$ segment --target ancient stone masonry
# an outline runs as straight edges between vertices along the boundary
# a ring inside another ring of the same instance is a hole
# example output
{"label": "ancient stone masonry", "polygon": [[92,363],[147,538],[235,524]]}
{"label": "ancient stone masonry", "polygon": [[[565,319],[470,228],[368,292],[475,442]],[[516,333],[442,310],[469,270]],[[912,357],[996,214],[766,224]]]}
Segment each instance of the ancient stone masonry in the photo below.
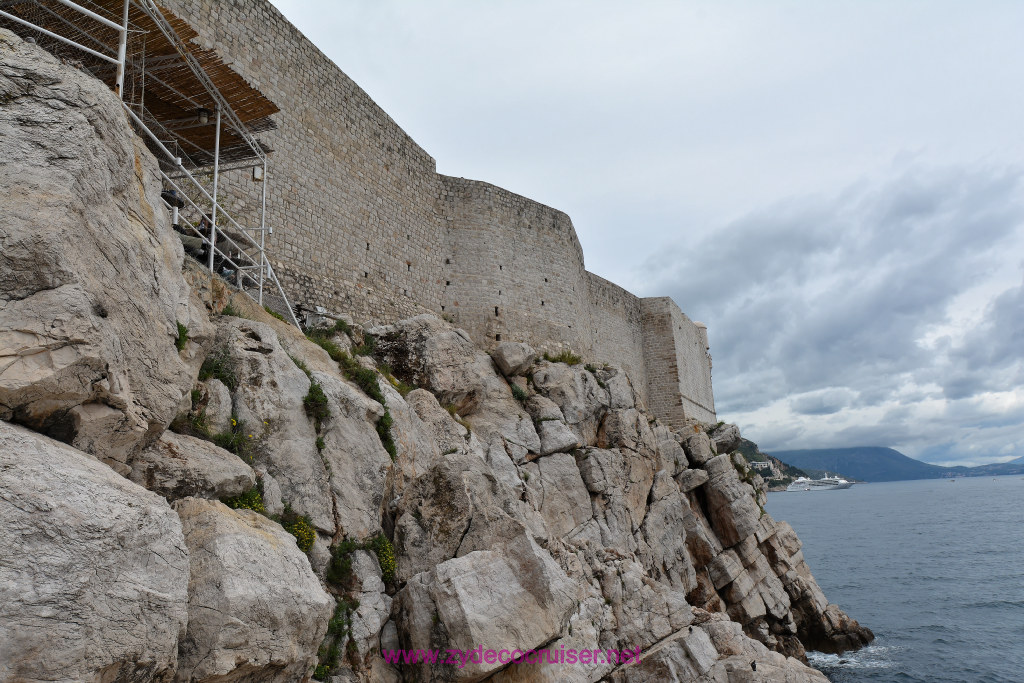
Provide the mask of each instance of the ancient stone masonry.
{"label": "ancient stone masonry", "polygon": [[[688,319],[670,299],[643,299],[585,270],[582,248],[567,214],[489,184],[436,174],[436,163],[376,103],[265,0],[162,0],[160,4],[189,22],[198,32],[201,46],[218,52],[232,67],[279,106],[278,128],[260,136],[272,149],[268,224],[275,228],[267,243],[272,262],[292,298],[308,307],[348,314],[365,324],[387,323],[422,312],[441,314],[469,332],[475,342],[488,347],[504,341],[522,341],[549,353],[568,349],[592,363],[614,363],[625,368],[639,394],[665,422],[678,426],[687,418],[715,422],[706,331]],[[221,192],[233,214],[250,215],[258,205],[251,175],[245,168],[222,175]]]}

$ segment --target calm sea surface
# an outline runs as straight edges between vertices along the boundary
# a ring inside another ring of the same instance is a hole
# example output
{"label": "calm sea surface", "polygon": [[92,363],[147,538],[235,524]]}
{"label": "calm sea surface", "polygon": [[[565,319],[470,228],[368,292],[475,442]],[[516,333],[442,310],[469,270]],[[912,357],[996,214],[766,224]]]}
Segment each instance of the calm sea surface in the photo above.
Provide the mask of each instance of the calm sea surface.
{"label": "calm sea surface", "polygon": [[775,519],[788,521],[799,535],[808,564],[827,597],[875,632],[876,640],[864,650],[839,656],[809,652],[809,660],[835,683],[870,681],[938,683],[1024,683],[1024,476],[1004,476],[885,483],[857,485],[848,490],[768,494],[767,510]]}

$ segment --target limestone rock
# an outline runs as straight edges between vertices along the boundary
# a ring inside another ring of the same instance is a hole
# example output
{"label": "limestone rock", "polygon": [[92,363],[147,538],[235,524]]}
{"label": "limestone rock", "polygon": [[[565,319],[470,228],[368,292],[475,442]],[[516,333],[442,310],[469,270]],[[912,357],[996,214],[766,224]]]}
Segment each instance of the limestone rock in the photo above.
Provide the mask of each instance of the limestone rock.
{"label": "limestone rock", "polygon": [[217,378],[211,378],[205,382],[206,403],[203,409],[205,413],[206,421],[208,427],[212,433],[223,433],[229,431],[231,426],[230,421],[232,417],[233,410],[230,392],[226,386]]}
{"label": "limestone rock", "polygon": [[597,433],[604,411],[608,408],[610,399],[607,390],[599,385],[595,376],[581,366],[571,366],[561,363],[545,362],[539,363],[533,375],[534,385],[541,394],[559,406],[564,416],[565,421],[576,434],[584,445],[593,446],[597,441]]}
{"label": "limestone rock", "polygon": [[630,451],[608,450],[590,448],[577,453],[576,460],[584,482],[591,494],[600,495],[598,508],[605,509],[609,507],[622,510],[628,517],[630,524],[629,534],[635,531],[641,524],[645,515],[647,498],[653,483],[654,473],[650,461]]}
{"label": "limestone rock", "polygon": [[643,405],[637,405],[638,398],[629,378],[622,369],[612,366],[607,366],[597,370],[595,375],[607,391],[609,396],[609,409],[626,409],[636,407],[642,409]]}
{"label": "limestone rock", "polygon": [[708,481],[708,473],[704,470],[694,469],[692,470],[685,470],[675,477],[681,492],[686,493],[699,487]]}
{"label": "limestone rock", "polygon": [[709,437],[702,431],[690,435],[683,440],[682,445],[692,467],[699,467],[703,465],[715,455],[712,449],[712,443]]}
{"label": "limestone rock", "polygon": [[[531,649],[549,641],[562,632],[568,618],[580,599],[579,589],[544,551],[527,534],[520,534],[490,550],[478,550],[440,564],[431,570],[413,577],[399,595],[399,637],[405,649],[456,648],[469,651],[481,646],[498,650]],[[421,681],[445,680],[478,681],[500,668],[503,663],[468,663],[463,667],[419,664],[411,673]]]}
{"label": "limestone rock", "polygon": [[755,532],[761,515],[755,500],[755,492],[751,487],[740,480],[729,455],[723,454],[710,459],[705,466],[710,478],[703,488],[707,494],[710,521],[723,545],[728,546],[734,545]]}
{"label": "limestone rock", "polygon": [[262,483],[263,491],[263,499],[267,514],[270,516],[281,515],[284,511],[284,507],[281,489],[275,478],[262,466],[258,466],[255,471],[258,478]]}
{"label": "limestone rock", "polygon": [[574,459],[571,455],[560,453],[541,458],[523,467],[529,475],[527,487],[545,521],[549,534],[554,537],[561,537],[593,517],[590,498]]}
{"label": "limestone rock", "polygon": [[[381,405],[365,396],[361,390],[332,374],[313,371],[313,377],[322,387],[332,414],[324,425],[324,448],[321,456],[329,469],[331,490],[335,504],[335,518],[344,535],[359,538],[366,538],[380,532],[386,475],[393,463],[383,446],[375,425],[383,411]],[[396,414],[401,414],[403,419],[412,415],[399,394],[380,379],[380,384]],[[412,435],[411,427],[403,432],[407,435]]]}
{"label": "limestone rock", "polygon": [[[20,423],[84,450],[122,471],[129,454],[155,440],[173,418],[184,395],[188,393],[211,330],[204,309],[194,306],[181,273],[183,252],[161,203],[156,161],[130,127],[118,98],[103,82],[62,63],[39,47],[25,43],[8,31],[0,29],[0,150],[0,213],[4,218],[0,233],[0,419]],[[179,322],[187,327],[191,341],[180,354],[175,347]]]}
{"label": "limestone rock", "polygon": [[538,455],[548,455],[553,453],[570,451],[581,445],[579,437],[560,420],[544,420],[538,423],[538,433],[541,443]]}
{"label": "limestone rock", "polygon": [[334,607],[334,600],[322,589],[305,555],[298,549],[294,537],[272,521],[249,510],[231,510],[219,502],[188,497],[173,504],[180,517],[189,554],[188,628],[180,647],[177,679],[181,683],[228,680],[253,680],[288,683],[304,679],[316,663],[316,654]]}
{"label": "limestone rock", "polygon": [[525,462],[527,453],[537,453],[541,445],[532,421],[512,395],[507,383],[497,375],[490,357],[475,347],[464,334],[432,315],[424,314],[392,325],[369,330],[377,337],[376,351],[380,358],[390,366],[398,378],[433,392],[443,406],[450,406],[470,423],[474,432],[479,432],[484,442],[489,441],[488,434],[499,433],[505,441],[511,457],[517,462]]}
{"label": "limestone rock", "polygon": [[255,472],[237,456],[201,439],[168,431],[161,436],[160,440],[137,455],[130,462],[131,471],[128,477],[134,482],[171,500],[190,496],[215,499],[236,496],[254,487],[256,482]]}
{"label": "limestone rock", "polygon": [[218,331],[215,354],[224,354],[225,362],[237,379],[238,387],[233,396],[239,420],[260,446],[253,465],[265,467],[278,483],[283,497],[296,512],[309,516],[315,527],[329,533],[334,533],[336,523],[333,514],[332,494],[324,461],[316,447],[317,434],[303,407],[303,400],[310,388],[310,380],[292,361],[281,345],[278,336],[270,324],[222,315],[216,322]]}
{"label": "limestone rock", "polygon": [[723,424],[716,427],[710,434],[710,439],[714,442],[717,453],[731,453],[738,448],[742,440],[738,426],[734,424]]}
{"label": "limestone rock", "polygon": [[356,642],[359,653],[364,657],[373,653],[379,653],[381,644],[379,635],[389,617],[393,599],[386,594],[381,571],[375,555],[359,549],[352,554],[352,572],[359,582],[359,589],[355,597],[359,604],[352,616],[352,637]]}
{"label": "limestone rock", "polygon": [[189,563],[180,522],[165,500],[127,480],[84,453],[23,428],[0,422],[0,587],[0,681],[169,681],[174,677],[179,640],[185,633]]}
{"label": "limestone rock", "polygon": [[500,370],[506,377],[510,377],[521,374],[530,368],[537,356],[536,351],[530,346],[524,343],[510,342],[502,342],[491,351],[491,355]]}
{"label": "limestone rock", "polygon": [[646,417],[633,408],[609,410],[604,416],[597,435],[597,446],[604,449],[615,448],[624,448],[648,456],[652,456],[658,451],[655,436]]}

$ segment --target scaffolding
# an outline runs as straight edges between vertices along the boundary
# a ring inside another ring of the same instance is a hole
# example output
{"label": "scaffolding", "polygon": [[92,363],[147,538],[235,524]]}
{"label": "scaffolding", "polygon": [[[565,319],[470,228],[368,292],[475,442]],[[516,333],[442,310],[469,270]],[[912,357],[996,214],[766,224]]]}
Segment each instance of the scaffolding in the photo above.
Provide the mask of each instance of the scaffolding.
{"label": "scaffolding", "polygon": [[[183,20],[149,0],[0,0],[0,24],[103,80],[110,81],[132,123],[158,159],[164,190],[162,194],[177,231],[203,246],[192,255],[201,256],[211,273],[220,272],[260,305],[285,313],[294,325],[300,325],[266,254],[266,236],[274,231],[266,222],[267,193],[270,175],[269,150],[255,135],[277,127],[270,117],[278,107],[226,65],[214,51],[200,48],[193,40],[198,33]],[[251,168],[254,181],[259,183],[258,216],[245,226],[226,210],[220,191],[222,173]]]}

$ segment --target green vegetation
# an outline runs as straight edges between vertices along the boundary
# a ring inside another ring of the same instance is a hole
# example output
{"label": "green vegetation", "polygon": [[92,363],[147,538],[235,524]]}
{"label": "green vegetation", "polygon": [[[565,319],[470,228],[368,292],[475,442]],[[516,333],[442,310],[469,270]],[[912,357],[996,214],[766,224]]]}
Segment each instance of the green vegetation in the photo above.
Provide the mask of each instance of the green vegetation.
{"label": "green vegetation", "polygon": [[566,349],[553,356],[547,353],[544,354],[544,359],[550,362],[559,363],[565,363],[569,365],[579,365],[582,361],[582,357],[571,352],[571,350]]}
{"label": "green vegetation", "polygon": [[356,647],[351,635],[352,614],[359,606],[359,602],[342,597],[337,599],[336,609],[330,621],[324,641],[318,652],[320,662],[314,670],[313,679],[326,682],[339,662],[342,653],[340,647],[343,642],[348,641],[345,650],[347,654],[353,654]]}
{"label": "green vegetation", "polygon": [[528,399],[528,395],[527,391],[514,382],[510,382],[510,387],[513,397],[520,402],[523,403]]}
{"label": "green vegetation", "polygon": [[257,486],[237,496],[228,498],[222,498],[221,502],[233,509],[244,509],[253,511],[266,516],[266,510],[262,494],[262,480],[258,480]]}
{"label": "green vegetation", "polygon": [[376,347],[376,338],[372,335],[368,334],[364,334],[364,340],[363,344],[353,347],[352,352],[354,355],[367,356],[373,355]]}
{"label": "green vegetation", "polygon": [[[347,378],[358,386],[367,396],[381,404],[385,409],[384,415],[379,419],[376,427],[383,446],[393,460],[397,457],[397,449],[391,433],[392,418],[387,408],[387,403],[378,383],[378,375],[376,371],[364,367],[354,358],[339,347],[326,336],[330,332],[321,328],[310,332],[307,337],[326,351]],[[366,335],[367,342],[359,349],[366,349],[368,344],[371,351],[376,346],[372,336]]]}
{"label": "green vegetation", "polygon": [[286,320],[283,315],[276,312],[269,308],[269,306],[264,305],[264,309],[268,314],[277,319],[282,321]]}
{"label": "green vegetation", "polygon": [[327,398],[321,385],[313,379],[307,394],[303,400],[303,404],[306,414],[313,420],[316,431],[319,435],[323,424],[331,415]]}
{"label": "green vegetation", "polygon": [[332,549],[332,558],[327,570],[326,578],[329,583],[342,588],[350,587],[353,578],[352,569],[352,554],[357,550],[373,551],[377,557],[382,573],[382,580],[386,583],[393,583],[396,578],[396,558],[393,546],[386,536],[378,534],[364,541],[357,541],[353,539],[344,539]]}
{"label": "green vegetation", "polygon": [[229,302],[224,307],[221,311],[219,315],[227,316],[243,318],[246,317]]}
{"label": "green vegetation", "polygon": [[208,356],[201,366],[198,378],[202,382],[214,377],[219,380],[232,391],[237,390],[238,380],[233,362],[226,346],[222,346]]}
{"label": "green vegetation", "polygon": [[317,537],[316,532],[308,516],[303,515],[299,515],[293,511],[289,505],[285,503],[285,509],[279,521],[283,528],[295,537],[298,546],[303,552],[308,554],[312,547]]}
{"label": "green vegetation", "polygon": [[211,438],[206,420],[205,411],[200,411],[192,410],[186,415],[176,417],[171,423],[168,428],[175,433],[191,436],[209,441]]}
{"label": "green vegetation", "polygon": [[175,346],[180,353],[186,346],[189,340],[189,332],[187,326],[177,321],[177,336],[175,342]]}

